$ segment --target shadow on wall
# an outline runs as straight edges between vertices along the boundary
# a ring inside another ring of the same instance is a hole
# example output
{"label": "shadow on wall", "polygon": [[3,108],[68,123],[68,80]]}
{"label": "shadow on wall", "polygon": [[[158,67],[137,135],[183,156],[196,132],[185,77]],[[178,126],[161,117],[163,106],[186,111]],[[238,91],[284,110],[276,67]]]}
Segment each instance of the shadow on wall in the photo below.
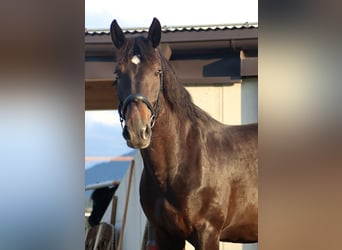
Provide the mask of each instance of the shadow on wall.
{"label": "shadow on wall", "polygon": [[256,243],[252,243],[254,244],[243,244],[242,249],[243,250],[258,250],[258,244]]}
{"label": "shadow on wall", "polygon": [[243,79],[242,85],[241,88],[241,123],[243,124],[254,123],[258,122],[258,79],[256,78],[250,78],[246,79]]}
{"label": "shadow on wall", "polygon": [[225,76],[229,77],[233,80],[237,79],[237,80],[241,79],[240,72],[241,71],[240,54],[237,52],[228,52],[230,53],[223,58],[222,58],[204,66],[203,65],[202,75],[205,77],[225,77]]}

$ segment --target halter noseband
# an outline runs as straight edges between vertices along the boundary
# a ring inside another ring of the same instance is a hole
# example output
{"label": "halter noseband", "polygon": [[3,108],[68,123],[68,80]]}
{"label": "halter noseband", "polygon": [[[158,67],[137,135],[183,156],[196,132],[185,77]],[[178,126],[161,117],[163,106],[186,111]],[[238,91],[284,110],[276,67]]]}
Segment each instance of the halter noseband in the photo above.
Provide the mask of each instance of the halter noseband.
{"label": "halter noseband", "polygon": [[148,108],[151,112],[150,123],[151,121],[151,129],[154,125],[159,112],[160,104],[160,92],[162,91],[163,87],[163,71],[159,69],[156,73],[160,76],[160,86],[155,105],[152,105],[150,101],[143,95],[138,93],[139,94],[130,94],[130,95],[126,97],[124,101],[119,103],[118,111],[119,113],[121,126],[123,127],[123,122],[126,120],[125,113],[129,104],[132,102],[136,103],[140,101],[144,103]]}

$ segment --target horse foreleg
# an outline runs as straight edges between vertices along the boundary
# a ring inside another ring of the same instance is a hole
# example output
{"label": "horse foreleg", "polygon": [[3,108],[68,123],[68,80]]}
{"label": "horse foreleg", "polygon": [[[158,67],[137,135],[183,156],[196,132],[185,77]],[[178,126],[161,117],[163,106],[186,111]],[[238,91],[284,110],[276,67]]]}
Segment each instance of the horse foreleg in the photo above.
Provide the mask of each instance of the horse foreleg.
{"label": "horse foreleg", "polygon": [[173,235],[171,235],[166,232],[156,230],[156,241],[158,246],[158,250],[184,250],[185,248],[185,240]]}
{"label": "horse foreleg", "polygon": [[216,238],[212,237],[214,238],[209,237],[208,239],[206,236],[207,240],[203,242],[203,241],[201,242],[199,247],[195,248],[195,250],[219,250],[219,239],[215,237]]}
{"label": "horse foreleg", "polygon": [[219,234],[216,230],[212,229],[210,229],[206,227],[199,231],[198,230],[197,238],[194,243],[195,250],[219,250]]}

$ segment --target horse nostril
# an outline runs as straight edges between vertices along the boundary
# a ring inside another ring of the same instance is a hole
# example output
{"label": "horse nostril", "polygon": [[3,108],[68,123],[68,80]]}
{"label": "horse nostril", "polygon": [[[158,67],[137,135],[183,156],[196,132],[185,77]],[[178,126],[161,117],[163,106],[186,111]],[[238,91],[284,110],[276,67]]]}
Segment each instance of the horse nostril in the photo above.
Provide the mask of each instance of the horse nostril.
{"label": "horse nostril", "polygon": [[141,138],[145,140],[149,138],[148,137],[150,133],[150,128],[147,124],[145,127],[141,129],[141,133],[140,134]]}
{"label": "horse nostril", "polygon": [[127,128],[127,126],[125,126],[123,130],[123,135],[124,139],[129,140],[130,140],[130,136],[129,132]]}
{"label": "horse nostril", "polygon": [[146,140],[147,139],[146,130],[146,125],[141,131],[141,133],[140,134],[142,139]]}

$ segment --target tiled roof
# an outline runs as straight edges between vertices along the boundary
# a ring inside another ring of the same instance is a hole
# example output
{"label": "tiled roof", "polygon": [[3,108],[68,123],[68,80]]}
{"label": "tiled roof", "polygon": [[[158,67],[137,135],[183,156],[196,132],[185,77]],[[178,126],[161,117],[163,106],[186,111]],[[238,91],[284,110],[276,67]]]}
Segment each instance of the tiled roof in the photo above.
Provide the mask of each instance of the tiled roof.
{"label": "tiled roof", "polygon": [[[251,23],[245,22],[247,23],[239,24],[225,24],[215,25],[193,26],[174,26],[176,27],[168,26],[163,26],[162,29],[163,32],[190,31],[197,31],[218,30],[224,30],[228,29],[230,30],[237,29],[241,29],[258,28],[258,23]],[[86,35],[109,35],[110,31],[107,29],[98,29],[94,30],[90,29],[86,29],[85,32]],[[128,29],[123,29],[124,33],[128,34],[134,34],[148,32],[148,28],[126,28]]]}

